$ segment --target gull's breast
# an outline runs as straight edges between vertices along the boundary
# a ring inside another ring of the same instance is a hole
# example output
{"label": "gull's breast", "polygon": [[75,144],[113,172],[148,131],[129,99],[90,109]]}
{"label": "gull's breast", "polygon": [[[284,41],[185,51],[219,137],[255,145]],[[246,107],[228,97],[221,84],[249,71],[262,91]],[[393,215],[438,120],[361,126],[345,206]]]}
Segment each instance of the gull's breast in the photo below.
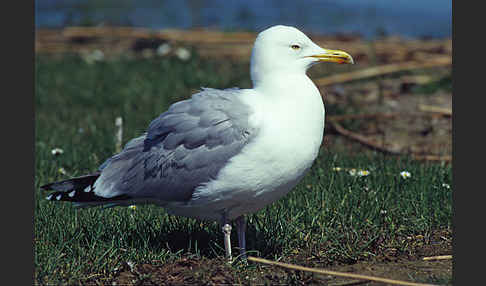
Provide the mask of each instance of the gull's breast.
{"label": "gull's breast", "polygon": [[194,205],[206,205],[216,213],[226,211],[230,219],[235,218],[243,214],[255,212],[285,195],[299,182],[310,168],[318,153],[322,140],[324,128],[324,109],[319,91],[315,87],[314,93],[300,101],[283,99],[276,102],[268,101],[253,103],[258,117],[254,122],[260,122],[258,134],[255,138],[227,163],[215,179],[197,188],[190,203]]}

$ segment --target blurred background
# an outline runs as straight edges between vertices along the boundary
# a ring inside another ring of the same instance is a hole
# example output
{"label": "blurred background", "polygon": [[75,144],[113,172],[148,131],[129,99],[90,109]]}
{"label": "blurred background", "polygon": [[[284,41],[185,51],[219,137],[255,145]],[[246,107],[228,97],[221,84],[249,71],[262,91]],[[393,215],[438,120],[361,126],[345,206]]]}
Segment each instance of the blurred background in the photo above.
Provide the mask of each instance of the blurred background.
{"label": "blurred background", "polygon": [[[159,114],[168,103],[185,98],[202,86],[225,88],[235,86],[246,88],[252,87],[248,69],[252,46],[257,33],[273,25],[280,24],[296,26],[321,47],[344,50],[353,56],[356,65],[317,65],[309,70],[309,75],[321,91],[327,108],[325,147],[330,148],[353,145],[389,154],[409,154],[419,159],[451,161],[452,147],[452,1],[440,0],[330,0],[324,1],[310,0],[234,1],[212,0],[35,0],[35,17],[36,33],[35,48],[38,67],[44,66],[58,78],[66,77],[66,83],[73,82],[69,77],[72,71],[83,68],[75,59],[84,63],[88,74],[96,70],[104,75],[96,85],[106,85],[116,90],[99,94],[106,99],[113,95],[113,101],[121,105],[125,104],[124,111],[112,104],[114,112],[129,118],[138,112],[126,107],[132,97],[124,98],[120,95],[143,84],[148,90],[141,92],[131,91],[146,98],[147,118],[135,117],[127,128],[129,134]],[[119,82],[142,72],[141,68],[130,67],[140,63],[155,80],[147,82],[148,76],[121,91]],[[105,70],[107,66],[115,70],[128,69],[125,73],[109,80]],[[85,80],[79,83],[89,95],[97,92]],[[61,74],[53,59],[62,57],[62,68],[70,71]],[[46,90],[62,88],[55,85],[46,87]],[[72,101],[78,93],[66,97]],[[153,103],[155,99],[162,100],[158,105]],[[136,104],[141,105],[142,101],[138,98]]]}
{"label": "blurred background", "polygon": [[400,35],[406,37],[450,37],[452,24],[452,1],[442,0],[321,0],[306,0],[302,1],[284,0],[261,1],[257,0],[236,1],[214,0],[146,0],[142,1],[128,0],[35,0],[36,13],[35,22],[37,28],[73,26],[89,26],[106,25],[144,27],[156,29],[169,28],[178,28],[182,29],[202,27],[233,31],[258,31],[277,23],[296,26],[305,31],[319,34],[356,33],[367,38],[386,35]]}

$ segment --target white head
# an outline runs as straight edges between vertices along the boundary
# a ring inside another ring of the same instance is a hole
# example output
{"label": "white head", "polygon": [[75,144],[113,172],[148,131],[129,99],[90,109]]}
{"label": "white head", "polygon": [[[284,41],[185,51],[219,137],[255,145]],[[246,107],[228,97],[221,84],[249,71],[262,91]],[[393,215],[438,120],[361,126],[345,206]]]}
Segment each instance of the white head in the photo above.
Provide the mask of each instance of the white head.
{"label": "white head", "polygon": [[269,28],[261,32],[256,39],[253,47],[251,59],[251,77],[254,85],[258,85],[258,82],[268,75],[277,72],[305,74],[306,70],[315,63],[322,62],[354,63],[352,57],[348,54],[342,51],[323,49],[314,43],[303,33],[297,29],[289,26],[278,25]]}

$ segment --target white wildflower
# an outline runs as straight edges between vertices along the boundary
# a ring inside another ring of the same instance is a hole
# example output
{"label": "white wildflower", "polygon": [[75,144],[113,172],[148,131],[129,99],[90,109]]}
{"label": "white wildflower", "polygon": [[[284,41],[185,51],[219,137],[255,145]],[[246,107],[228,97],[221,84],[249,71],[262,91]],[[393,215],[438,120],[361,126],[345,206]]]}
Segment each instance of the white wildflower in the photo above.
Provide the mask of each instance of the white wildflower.
{"label": "white wildflower", "polygon": [[349,175],[353,176],[357,176],[362,177],[367,176],[371,173],[367,170],[358,169],[360,170],[358,170],[354,168],[353,168],[348,171]]}
{"label": "white wildflower", "polygon": [[89,64],[93,64],[94,62],[101,61],[104,59],[104,53],[100,50],[98,49],[94,50],[94,51],[86,53],[83,55],[83,59]]}
{"label": "white wildflower", "polygon": [[411,177],[411,173],[407,171],[402,171],[401,173],[400,171],[400,176],[404,179],[410,178]]}
{"label": "white wildflower", "polygon": [[357,173],[358,176],[363,177],[363,176],[367,176],[371,173],[367,170],[359,170]]}
{"label": "white wildflower", "polygon": [[91,53],[91,57],[96,61],[100,61],[104,59],[104,53],[100,50],[97,49],[95,50]]}
{"label": "white wildflower", "polygon": [[132,210],[136,210],[136,205],[132,205],[128,206],[128,208]]}
{"label": "white wildflower", "polygon": [[60,148],[55,148],[51,150],[51,154],[56,156],[64,153],[64,150]]}
{"label": "white wildflower", "polygon": [[340,167],[335,167],[334,166],[333,171],[338,171],[336,172],[342,171],[342,168]]}
{"label": "white wildflower", "polygon": [[175,51],[175,55],[180,59],[184,61],[190,59],[191,55],[190,51],[185,48],[181,48],[183,47],[179,48]]}
{"label": "white wildflower", "polygon": [[170,53],[171,49],[171,47],[169,43],[164,43],[159,46],[156,51],[157,55],[162,56],[164,56]]}
{"label": "white wildflower", "polygon": [[450,189],[450,185],[445,183],[443,183],[442,186],[443,187],[447,189]]}

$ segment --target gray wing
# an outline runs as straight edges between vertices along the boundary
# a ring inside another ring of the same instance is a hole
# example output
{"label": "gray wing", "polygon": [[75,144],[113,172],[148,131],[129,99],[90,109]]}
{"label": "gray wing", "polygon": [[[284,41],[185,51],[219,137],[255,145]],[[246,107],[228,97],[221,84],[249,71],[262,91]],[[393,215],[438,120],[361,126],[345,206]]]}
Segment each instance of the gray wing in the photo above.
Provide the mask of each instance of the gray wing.
{"label": "gray wing", "polygon": [[111,197],[124,194],[133,197],[156,198],[165,201],[183,201],[189,199],[197,186],[214,178],[230,158],[234,156],[255,136],[257,131],[249,125],[248,120],[252,110],[236,96],[242,91],[238,89],[229,89],[221,90],[205,88],[200,92],[193,95],[191,99],[178,102],[174,104],[165,112],[150,123],[147,133],[128,142],[122,152],[112,157],[100,166],[101,176],[95,183],[95,194],[105,197]]}

